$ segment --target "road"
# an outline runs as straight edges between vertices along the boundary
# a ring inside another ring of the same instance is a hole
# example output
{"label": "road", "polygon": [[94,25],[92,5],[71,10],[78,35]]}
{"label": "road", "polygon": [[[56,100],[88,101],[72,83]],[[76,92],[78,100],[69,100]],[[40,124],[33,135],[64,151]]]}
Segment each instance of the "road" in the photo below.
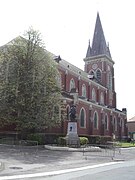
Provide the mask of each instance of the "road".
{"label": "road", "polygon": [[[102,167],[97,167],[84,170],[77,171],[75,172],[67,173],[55,176],[50,177],[42,178],[39,180],[43,179],[51,180],[135,180],[135,161],[131,161],[127,162],[123,162],[114,164],[106,165]],[[35,178],[32,179],[35,180]]]}
{"label": "road", "polygon": [[118,162],[112,162],[106,163],[90,166],[86,166],[86,167],[70,169],[55,171],[50,172],[46,173],[46,172],[32,174],[28,174],[16,175],[10,176],[0,177],[0,180],[6,180],[10,179],[22,180],[109,180],[134,180],[135,178],[135,161],[133,160],[134,161]]}

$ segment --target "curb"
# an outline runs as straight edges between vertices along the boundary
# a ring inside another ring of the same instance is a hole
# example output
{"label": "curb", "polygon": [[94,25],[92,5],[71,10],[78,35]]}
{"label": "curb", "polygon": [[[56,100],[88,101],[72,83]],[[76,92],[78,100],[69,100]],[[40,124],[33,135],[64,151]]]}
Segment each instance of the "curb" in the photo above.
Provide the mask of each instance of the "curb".
{"label": "curb", "polygon": [[5,168],[5,164],[2,162],[0,162],[0,171],[4,170]]}
{"label": "curb", "polygon": [[83,151],[88,152],[99,152],[102,150],[98,147],[94,147],[86,148],[87,147],[83,148],[75,148],[65,147],[61,147],[55,146],[45,145],[44,148],[48,150],[60,151],[64,151],[77,152],[85,152]]}

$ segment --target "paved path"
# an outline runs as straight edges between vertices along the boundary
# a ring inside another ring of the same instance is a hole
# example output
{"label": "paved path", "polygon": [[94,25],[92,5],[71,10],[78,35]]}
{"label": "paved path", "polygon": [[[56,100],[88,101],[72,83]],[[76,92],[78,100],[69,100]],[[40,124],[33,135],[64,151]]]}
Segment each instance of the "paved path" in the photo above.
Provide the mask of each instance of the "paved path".
{"label": "paved path", "polygon": [[[84,156],[82,152],[62,151],[57,151],[47,150],[44,148],[39,148],[37,152],[35,149],[25,149],[20,151],[20,149],[13,147],[4,146],[0,146],[0,163],[1,161],[3,165],[4,163],[3,170],[0,172],[0,176],[4,177],[5,176],[34,173],[47,172],[55,171],[60,170],[70,169],[88,166],[110,162],[113,162],[111,158],[109,157],[89,156]],[[135,150],[134,148],[132,151],[127,149],[127,150],[122,152],[122,155],[119,156],[117,160],[125,160],[130,159],[134,156]]]}

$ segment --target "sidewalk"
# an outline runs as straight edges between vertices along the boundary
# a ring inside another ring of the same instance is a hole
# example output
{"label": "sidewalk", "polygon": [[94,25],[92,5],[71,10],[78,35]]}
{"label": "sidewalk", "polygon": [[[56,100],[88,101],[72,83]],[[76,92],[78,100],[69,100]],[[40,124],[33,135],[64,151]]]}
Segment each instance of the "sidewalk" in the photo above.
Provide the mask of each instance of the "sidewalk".
{"label": "sidewalk", "polygon": [[17,176],[18,175],[22,176],[26,174],[30,174],[43,173],[47,174],[51,172],[51,173],[64,171],[74,170],[77,168],[84,168],[103,165],[106,163],[118,163],[113,161],[129,161],[135,159],[135,148],[130,148],[122,149],[122,153],[115,157],[117,158],[113,160],[109,157],[99,156],[95,156],[90,152],[83,153],[82,149],[74,148],[66,148],[66,150],[64,150],[65,148],[55,150],[51,145],[52,150],[46,149],[43,147],[38,149],[38,151],[34,148],[29,148],[27,147],[23,149],[21,149],[16,146],[8,146],[0,145],[0,165],[1,169],[0,174],[0,179],[11,176],[15,175]]}
{"label": "sidewalk", "polygon": [[[112,162],[112,159],[109,157],[103,157],[85,156],[81,150],[81,149],[76,148],[79,150],[78,151],[73,148],[68,151],[62,150],[53,150],[48,150],[44,148],[39,148],[36,152],[35,149],[25,149],[21,150],[16,147],[0,146],[0,161],[1,167],[0,176],[11,175],[15,175],[19,174],[30,173],[47,172],[60,170],[67,169],[83,167],[93,165],[109,162]],[[76,150],[74,151],[71,150]]]}

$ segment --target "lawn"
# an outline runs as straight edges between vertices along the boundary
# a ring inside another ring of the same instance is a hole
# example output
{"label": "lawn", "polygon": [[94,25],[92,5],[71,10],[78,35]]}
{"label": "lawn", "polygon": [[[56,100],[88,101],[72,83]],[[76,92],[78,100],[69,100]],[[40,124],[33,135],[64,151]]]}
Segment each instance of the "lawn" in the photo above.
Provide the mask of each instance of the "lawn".
{"label": "lawn", "polygon": [[134,143],[132,142],[128,142],[130,143],[126,142],[120,142],[120,146],[123,147],[135,147],[135,141]]}

